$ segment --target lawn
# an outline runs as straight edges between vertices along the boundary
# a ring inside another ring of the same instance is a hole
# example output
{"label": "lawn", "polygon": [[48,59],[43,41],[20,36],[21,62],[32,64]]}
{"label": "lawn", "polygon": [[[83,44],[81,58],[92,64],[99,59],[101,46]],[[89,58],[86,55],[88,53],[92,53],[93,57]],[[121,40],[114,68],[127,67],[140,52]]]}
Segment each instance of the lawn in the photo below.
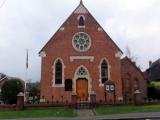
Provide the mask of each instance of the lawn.
{"label": "lawn", "polygon": [[150,106],[118,106],[112,107],[114,106],[110,107],[99,107],[95,109],[96,114],[99,115],[105,115],[112,114],[125,113],[140,112],[153,112],[160,111],[160,105],[154,105]]}
{"label": "lawn", "polygon": [[39,110],[30,110],[18,111],[14,111],[0,112],[0,119],[9,119],[13,118],[11,119],[16,118],[34,118],[38,117],[36,118],[47,117],[72,117],[76,116],[76,114],[74,110],[74,109],[65,108],[63,109],[59,109],[57,108],[55,109]]}

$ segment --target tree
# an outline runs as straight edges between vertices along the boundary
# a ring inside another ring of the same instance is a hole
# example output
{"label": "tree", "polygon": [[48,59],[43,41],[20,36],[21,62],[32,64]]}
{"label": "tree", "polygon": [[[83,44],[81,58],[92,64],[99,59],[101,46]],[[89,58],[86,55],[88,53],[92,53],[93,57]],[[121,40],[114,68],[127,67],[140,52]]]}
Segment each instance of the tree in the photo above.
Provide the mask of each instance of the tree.
{"label": "tree", "polygon": [[34,102],[35,99],[38,100],[40,95],[40,83],[38,82],[29,82],[31,83],[27,83],[26,86],[26,90],[29,95],[28,97],[32,98]]}
{"label": "tree", "polygon": [[133,56],[133,55],[128,45],[126,47],[126,55],[132,62],[136,62],[137,61],[137,57]]}
{"label": "tree", "polygon": [[30,90],[29,89],[30,96],[38,96],[40,92],[40,91],[36,86],[32,86]]}
{"label": "tree", "polygon": [[137,60],[138,58],[134,55],[133,54],[130,49],[128,45],[126,47],[126,56],[134,63],[135,63],[136,66],[140,69],[141,69],[141,66],[139,65],[137,65]]}
{"label": "tree", "polygon": [[158,81],[152,80],[148,82],[148,87],[147,85],[148,89],[147,91],[148,93],[148,98],[156,99],[160,99],[160,82]]}
{"label": "tree", "polygon": [[2,87],[2,101],[3,99],[4,103],[9,104],[16,104],[17,98],[17,94],[20,92],[24,92],[24,87],[22,81],[18,79],[11,79],[13,80],[9,80],[5,82],[4,83]]}

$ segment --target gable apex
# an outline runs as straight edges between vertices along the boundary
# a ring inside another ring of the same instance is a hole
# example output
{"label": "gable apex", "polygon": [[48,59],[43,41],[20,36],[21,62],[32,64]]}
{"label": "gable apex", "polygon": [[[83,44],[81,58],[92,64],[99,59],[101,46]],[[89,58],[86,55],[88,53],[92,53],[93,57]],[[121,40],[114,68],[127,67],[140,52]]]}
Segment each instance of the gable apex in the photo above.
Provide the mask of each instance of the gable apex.
{"label": "gable apex", "polygon": [[82,1],[83,0],[81,0],[79,4],[76,8],[67,19],[55,33],[45,45],[40,51],[39,54],[43,51],[46,51],[44,50],[48,44],[52,41],[53,41],[54,37],[56,36],[59,31],[64,31],[65,27],[64,29],[64,26],[70,18],[71,17],[75,15],[75,17],[78,13],[78,15],[81,14],[79,15],[83,14],[82,15],[84,14],[90,16],[91,19],[94,19],[92,20],[96,22],[93,23],[97,24],[98,28],[95,28],[99,31],[103,31],[107,38],[111,39],[110,40],[113,44],[118,50],[122,55],[124,53],[122,51],[110,37],[103,28],[92,15],[89,11],[84,5]]}
{"label": "gable apex", "polygon": [[82,1],[80,1],[80,3],[78,7],[77,7],[73,13],[80,14],[78,13],[83,13],[84,14],[89,13],[85,6],[84,6]]}

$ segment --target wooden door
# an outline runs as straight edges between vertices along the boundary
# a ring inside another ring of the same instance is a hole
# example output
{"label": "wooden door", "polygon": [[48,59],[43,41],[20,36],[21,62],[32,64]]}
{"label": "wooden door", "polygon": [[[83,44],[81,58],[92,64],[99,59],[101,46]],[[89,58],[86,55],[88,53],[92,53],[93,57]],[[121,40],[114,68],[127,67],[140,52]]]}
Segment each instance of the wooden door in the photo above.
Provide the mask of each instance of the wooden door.
{"label": "wooden door", "polygon": [[79,101],[87,101],[88,99],[88,80],[84,79],[78,79],[76,83],[77,99]]}

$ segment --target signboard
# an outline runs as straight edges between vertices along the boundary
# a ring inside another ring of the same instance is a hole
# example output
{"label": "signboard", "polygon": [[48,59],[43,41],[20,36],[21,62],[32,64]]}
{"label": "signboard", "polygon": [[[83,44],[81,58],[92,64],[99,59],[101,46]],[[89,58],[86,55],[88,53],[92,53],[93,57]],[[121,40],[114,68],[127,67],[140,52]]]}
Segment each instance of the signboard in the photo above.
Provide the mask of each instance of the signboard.
{"label": "signboard", "polygon": [[115,91],[115,86],[114,85],[110,85],[110,91]]}
{"label": "signboard", "polygon": [[106,91],[109,92],[114,92],[115,90],[115,85],[113,84],[109,85],[106,85]]}
{"label": "signboard", "polygon": [[110,90],[110,86],[108,85],[106,85],[106,91],[109,91]]}

